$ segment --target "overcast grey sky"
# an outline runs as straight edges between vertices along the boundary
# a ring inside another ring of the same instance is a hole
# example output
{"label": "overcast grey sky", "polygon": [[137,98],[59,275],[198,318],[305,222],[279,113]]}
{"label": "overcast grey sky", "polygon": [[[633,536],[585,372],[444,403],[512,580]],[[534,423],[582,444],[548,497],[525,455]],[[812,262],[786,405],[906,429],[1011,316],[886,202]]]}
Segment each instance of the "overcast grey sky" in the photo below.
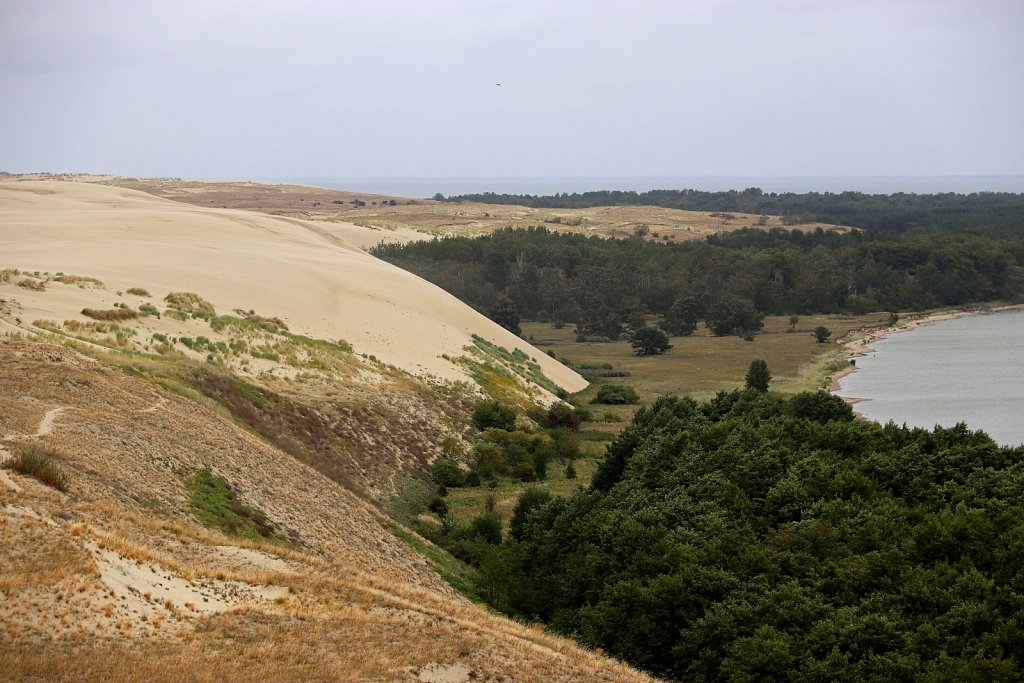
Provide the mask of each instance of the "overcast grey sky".
{"label": "overcast grey sky", "polygon": [[1024,0],[898,0],[460,1],[108,1],[0,0],[0,169],[19,172],[42,170],[201,177],[348,177],[727,175],[921,175],[1024,174]]}

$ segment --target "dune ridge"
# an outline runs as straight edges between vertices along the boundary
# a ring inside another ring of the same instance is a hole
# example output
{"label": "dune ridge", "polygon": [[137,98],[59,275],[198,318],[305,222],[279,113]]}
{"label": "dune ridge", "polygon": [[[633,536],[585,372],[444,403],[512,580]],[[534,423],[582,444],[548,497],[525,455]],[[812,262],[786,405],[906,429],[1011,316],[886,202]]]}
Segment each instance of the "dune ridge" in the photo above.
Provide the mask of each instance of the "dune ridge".
{"label": "dune ridge", "polygon": [[[373,237],[373,230],[353,225],[332,224],[329,228],[306,221],[239,210],[195,207],[136,191],[92,183],[53,181],[0,181],[0,266],[26,270],[76,273],[96,278],[116,290],[139,286],[159,295],[173,291],[195,291],[221,310],[255,310],[284,319],[291,330],[318,339],[347,341],[359,353],[371,354],[410,373],[452,381],[469,381],[465,367],[448,359],[462,356],[474,333],[499,346],[526,351],[554,383],[572,393],[587,385],[581,377],[430,283],[364,253],[360,247]],[[77,316],[76,301],[22,315],[59,319]]]}

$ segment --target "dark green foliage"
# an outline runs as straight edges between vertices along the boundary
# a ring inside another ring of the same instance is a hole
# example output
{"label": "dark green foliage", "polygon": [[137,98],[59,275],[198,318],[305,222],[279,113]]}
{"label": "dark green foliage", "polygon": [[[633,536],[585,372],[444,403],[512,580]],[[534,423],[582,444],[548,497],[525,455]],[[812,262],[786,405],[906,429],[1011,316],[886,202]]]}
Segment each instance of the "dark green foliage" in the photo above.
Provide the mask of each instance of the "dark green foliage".
{"label": "dark green foliage", "polygon": [[190,494],[191,509],[201,523],[229,534],[255,540],[262,538],[282,538],[277,535],[275,527],[263,511],[244,502],[224,478],[213,475],[209,469],[199,469],[187,483]]}
{"label": "dark green foliage", "polygon": [[[512,301],[522,318],[575,322],[579,341],[619,338],[625,321],[634,320],[638,314],[663,316],[658,325],[671,335],[686,335],[702,319],[719,335],[739,334],[748,337],[761,329],[762,315],[857,313],[873,310],[915,310],[993,300],[1024,301],[1024,241],[1019,222],[999,236],[940,233],[893,235],[859,231],[847,234],[818,231],[744,229],[695,241],[667,244],[631,239],[622,240],[553,233],[544,228],[504,229],[480,238],[457,237],[376,247],[374,254],[428,279],[479,310],[489,311],[503,296]],[[960,214],[965,221],[976,221],[974,214]],[[1024,216],[1024,204],[1015,209]]]}
{"label": "dark green foliage", "polygon": [[792,397],[788,403],[789,410],[796,417],[822,423],[830,421],[849,421],[854,419],[852,408],[847,403],[837,396],[825,391],[809,391],[799,393]]}
{"label": "dark green foliage", "polygon": [[531,512],[550,501],[551,496],[548,490],[531,486],[521,493],[513,512],[509,527],[509,535],[516,540],[520,539],[525,525]]}
{"label": "dark green foliage", "polygon": [[501,297],[491,308],[488,313],[489,318],[514,334],[521,335],[520,320],[519,312],[514,302],[510,299],[506,297]]}
{"label": "dark green foliage", "polygon": [[626,385],[605,385],[600,387],[595,397],[591,402],[597,404],[635,404],[639,402],[639,396],[633,388]]}
{"label": "dark green foliage", "polygon": [[662,329],[672,336],[689,336],[693,333],[700,318],[701,305],[694,296],[688,294],[678,297],[667,310],[664,319],[659,324]]}
{"label": "dark green foliage", "polygon": [[566,466],[565,471],[565,478],[570,480],[577,479],[577,473],[572,461],[569,461]]}
{"label": "dark green foliage", "polygon": [[705,323],[715,336],[725,336],[735,334],[739,336],[746,336],[761,330],[763,326],[764,314],[758,311],[753,302],[736,296],[721,298],[709,307]]}
{"label": "dark green foliage", "polygon": [[815,327],[812,333],[815,337],[817,343],[826,343],[831,335],[831,331],[826,327],[821,325],[816,327]]}
{"label": "dark green foliage", "polygon": [[481,430],[496,428],[512,432],[515,428],[515,410],[509,406],[495,400],[484,400],[477,403],[472,414],[472,420],[475,426]]}
{"label": "dark green foliage", "polygon": [[449,510],[448,506],[444,498],[439,495],[435,495],[430,501],[428,505],[428,509],[440,517],[444,517],[448,514]]}
{"label": "dark green foliage", "polygon": [[611,446],[589,490],[530,506],[501,549],[510,575],[502,595],[510,610],[540,618],[550,626],[659,675],[684,680],[1020,680],[1024,675],[1024,464],[1024,449],[1000,448],[985,435],[965,428],[909,429],[851,419],[849,407],[824,392],[801,394],[788,401],[757,390],[726,392],[702,406],[688,399],[663,398],[644,408]]}
{"label": "dark green foliage", "polygon": [[546,426],[550,428],[566,428],[574,431],[579,429],[580,420],[574,407],[562,402],[556,402],[549,408],[546,418]]}
{"label": "dark green foliage", "polygon": [[750,365],[745,380],[745,387],[763,392],[767,392],[771,378],[771,375],[765,360],[753,360]]}
{"label": "dark green foliage", "polygon": [[48,451],[35,447],[30,447],[18,452],[15,457],[4,464],[4,466],[20,474],[30,476],[55,489],[64,492],[68,490],[69,482],[68,477],[61,466],[57,457]]}
{"label": "dark green foliage", "polygon": [[632,335],[631,345],[636,355],[644,355],[659,354],[667,351],[673,347],[669,342],[666,333],[662,330],[657,328],[645,326],[638,329]]}
{"label": "dark green foliage", "polygon": [[431,477],[435,483],[447,487],[460,487],[465,485],[465,474],[454,461],[446,458],[438,458],[432,467],[431,473]]}
{"label": "dark green foliage", "polygon": [[489,544],[497,544],[501,543],[502,537],[502,524],[500,519],[494,512],[486,512],[473,519],[470,525],[470,532],[471,536],[479,539]]}

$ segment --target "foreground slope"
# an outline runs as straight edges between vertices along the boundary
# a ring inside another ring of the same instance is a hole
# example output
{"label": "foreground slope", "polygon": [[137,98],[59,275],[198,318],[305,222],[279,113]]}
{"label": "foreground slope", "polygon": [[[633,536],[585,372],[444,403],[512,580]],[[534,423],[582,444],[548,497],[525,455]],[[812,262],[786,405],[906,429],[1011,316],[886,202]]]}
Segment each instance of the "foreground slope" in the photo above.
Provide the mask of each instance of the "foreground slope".
{"label": "foreground slope", "polygon": [[[388,523],[374,508],[299,461],[267,444],[210,409],[70,349],[36,341],[0,338],[0,461],[31,449],[49,454],[68,478],[65,493],[11,470],[0,470],[0,668],[11,679],[80,680],[511,680],[647,680],[644,676],[559,638],[496,616],[458,596],[426,566],[426,562],[389,532]],[[247,506],[263,511],[274,538],[245,540],[199,525],[188,482],[204,469],[225,481]]]}

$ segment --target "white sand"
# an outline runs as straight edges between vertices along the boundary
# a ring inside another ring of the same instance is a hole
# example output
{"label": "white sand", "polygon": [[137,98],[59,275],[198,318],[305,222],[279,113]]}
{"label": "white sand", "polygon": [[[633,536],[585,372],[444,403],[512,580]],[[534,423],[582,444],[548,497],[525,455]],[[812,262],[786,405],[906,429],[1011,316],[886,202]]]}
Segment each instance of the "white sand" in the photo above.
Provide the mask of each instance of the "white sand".
{"label": "white sand", "polygon": [[[253,309],[261,315],[281,317],[294,332],[328,340],[345,339],[359,352],[368,353],[413,373],[427,373],[445,379],[466,379],[462,370],[440,356],[461,356],[473,333],[510,350],[517,347],[537,359],[546,375],[569,392],[585,388],[586,380],[430,283],[364,253],[359,246],[379,241],[381,232],[338,223],[326,230],[323,224],[244,211],[190,206],[131,190],[88,183],[49,181],[0,181],[0,266],[89,276],[103,280],[109,290],[143,286],[158,300],[171,291],[195,291],[223,313]],[[60,320],[76,316],[74,296],[63,303],[54,297],[48,317]]]}

